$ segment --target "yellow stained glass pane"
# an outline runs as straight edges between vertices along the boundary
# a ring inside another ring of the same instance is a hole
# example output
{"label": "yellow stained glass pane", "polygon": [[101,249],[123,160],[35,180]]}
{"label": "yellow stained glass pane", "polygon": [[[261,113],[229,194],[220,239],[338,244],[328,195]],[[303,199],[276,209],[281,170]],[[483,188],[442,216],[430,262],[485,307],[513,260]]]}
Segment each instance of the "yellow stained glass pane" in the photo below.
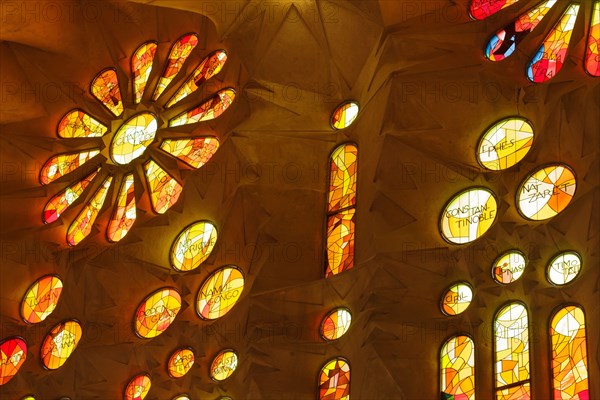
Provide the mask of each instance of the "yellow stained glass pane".
{"label": "yellow stained glass pane", "polygon": [[568,251],[559,254],[550,261],[547,272],[548,280],[555,285],[564,285],[570,282],[576,278],[581,270],[582,265],[581,256],[576,252],[572,251]]}
{"label": "yellow stained glass pane", "polygon": [[447,289],[442,296],[441,307],[443,313],[451,316],[460,314],[466,310],[472,302],[473,296],[472,288],[467,283],[456,283]]}
{"label": "yellow stained glass pane", "polygon": [[331,124],[333,128],[338,129],[342,129],[346,128],[352,124],[358,116],[359,108],[359,104],[353,101],[349,101],[342,104],[337,107],[332,114],[331,119]]}
{"label": "yellow stained glass pane", "polygon": [[346,360],[342,358],[336,358],[327,362],[322,368],[319,375],[319,400],[350,400],[350,366]]}
{"label": "yellow stained glass pane", "polygon": [[210,372],[211,378],[217,381],[222,381],[230,377],[236,369],[238,364],[238,357],[236,353],[232,350],[223,350],[216,356],[212,363],[210,368]]}
{"label": "yellow stained glass pane", "polygon": [[330,180],[328,196],[328,212],[334,212],[341,209],[356,205],[357,162],[357,158],[358,148],[353,144],[343,144],[334,150],[330,158]]}
{"label": "yellow stained glass pane", "polygon": [[492,274],[495,281],[502,284],[508,284],[515,281],[520,278],[523,273],[527,263],[525,256],[523,253],[517,250],[511,250],[502,254],[494,261]]}
{"label": "yellow stained glass pane", "polygon": [[131,59],[131,68],[133,75],[133,82],[134,102],[137,104],[141,102],[152,68],[152,66],[157,46],[156,42],[151,41],[143,44],[137,48]]}
{"label": "yellow stained glass pane", "polygon": [[528,315],[527,311],[523,305],[519,303],[511,303],[504,307],[497,313],[494,324],[495,346],[495,376],[496,388],[499,393],[506,386],[520,383],[526,383],[530,378]]}
{"label": "yellow stained glass pane", "polygon": [[325,272],[325,277],[329,277],[336,275],[352,268],[354,264],[354,248],[355,226],[355,208],[350,208],[328,217],[327,226],[327,240],[326,244],[327,258],[327,262]]}
{"label": "yellow stained glass pane", "polygon": [[59,137],[66,138],[99,137],[103,136],[107,131],[107,127],[83,111],[75,109],[67,113],[60,121],[57,128],[57,133]]}
{"label": "yellow stained glass pane", "polygon": [[155,102],[179,72],[182,68],[185,62],[195,47],[198,43],[198,38],[196,34],[187,34],[181,38],[173,45],[169,54],[166,67],[157,85],[153,95],[153,99]]}
{"label": "yellow stained glass pane", "polygon": [[530,383],[523,383],[525,384],[514,386],[514,387],[498,390],[497,393],[496,400],[528,400],[531,398],[530,389]]}
{"label": "yellow stained glass pane", "polygon": [[102,208],[113,179],[110,175],[97,190],[90,201],[85,206],[70,226],[67,233],[67,241],[69,245],[74,246],[78,244],[91,233],[93,225],[99,213]]}
{"label": "yellow stained glass pane", "polygon": [[350,310],[346,308],[341,307],[333,310],[326,315],[321,324],[320,331],[322,337],[326,340],[336,340],[345,334],[350,327],[352,318]]}
{"label": "yellow stained glass pane", "polygon": [[171,264],[174,269],[178,271],[189,271],[195,269],[204,261],[208,258],[213,249],[217,239],[217,231],[215,226],[209,222],[205,221],[201,221],[192,224],[183,230],[178,236],[174,242],[171,251]]}
{"label": "yellow stained glass pane", "polygon": [[518,163],[529,151],[533,143],[534,134],[532,126],[525,119],[512,117],[502,120],[493,125],[481,138],[478,148],[478,159],[482,166],[491,170],[501,170],[509,168]]}
{"label": "yellow stained glass pane", "polygon": [[58,369],[64,364],[76,348],[82,336],[82,328],[78,321],[74,320],[68,320],[59,323],[50,331],[44,340],[41,347],[41,357],[44,367],[50,370]]}
{"label": "yellow stained glass pane", "polygon": [[181,308],[181,297],[178,291],[173,288],[162,288],[149,295],[139,306],[135,314],[135,318],[134,322],[136,334],[142,338],[152,338],[157,336],[164,332],[172,323],[175,319]]}
{"label": "yellow stained glass pane", "polygon": [[182,185],[178,182],[164,170],[153,160],[150,160],[144,165],[146,177],[150,191],[150,197],[154,211],[159,214],[163,214],[164,213],[177,202],[182,191]]}
{"label": "yellow stained glass pane", "polygon": [[235,97],[235,90],[228,88],[219,91],[218,93],[211,98],[200,105],[178,115],[169,121],[169,126],[173,127],[205,121],[214,119],[220,116],[232,103]]}
{"label": "yellow stained glass pane", "polygon": [[16,335],[2,340],[0,340],[0,386],[4,385],[16,375],[27,358],[27,346],[24,340]]}
{"label": "yellow stained glass pane", "polygon": [[575,193],[576,187],[576,180],[573,171],[567,165],[552,165],[540,169],[528,176],[521,185],[518,192],[518,209],[525,218],[532,220],[544,220],[549,219],[557,215],[565,209],[571,201]]}
{"label": "yellow stained glass pane", "polygon": [[188,348],[184,348],[175,351],[170,357],[168,361],[168,371],[169,375],[173,378],[180,378],[187,374],[192,367],[195,361],[194,352]]}
{"label": "yellow stained glass pane", "polygon": [[148,394],[150,390],[151,386],[151,380],[149,375],[145,374],[140,374],[133,377],[128,384],[125,389],[124,400],[143,400]]}
{"label": "yellow stained glass pane", "polygon": [[113,242],[117,242],[125,237],[133,225],[136,219],[136,204],[134,186],[134,178],[133,174],[129,174],[124,177],[117,199],[114,210],[108,225],[107,232],[108,239]]}
{"label": "yellow stained glass pane", "polygon": [[60,154],[52,157],[45,163],[40,172],[40,182],[43,184],[48,184],[73,171],[84,164],[92,158],[100,153],[100,149],[92,149],[81,152]]}
{"label": "yellow stained glass pane", "polygon": [[196,309],[199,316],[204,319],[211,320],[220,318],[230,311],[238,301],[243,291],[245,282],[242,271],[236,267],[232,266],[228,266],[217,270],[209,276],[201,286],[196,299]]}
{"label": "yellow stained glass pane", "polygon": [[77,183],[68,187],[51,198],[45,206],[42,217],[45,224],[51,223],[57,220],[67,208],[77,200],[97,175],[101,168],[98,169]]}
{"label": "yellow stained glass pane", "polygon": [[122,99],[117,76],[115,68],[107,68],[96,75],[91,84],[90,90],[95,97],[109,110],[117,117],[121,115],[123,111]]}
{"label": "yellow stained glass pane", "polygon": [[27,290],[21,304],[21,316],[26,323],[34,324],[44,321],[55,309],[58,303],[63,287],[62,280],[56,275],[46,275],[35,281]]}
{"label": "yellow stained glass pane", "polygon": [[600,76],[600,1],[595,1],[593,5],[593,11],[589,29],[588,40],[586,49],[585,64],[585,69],[591,76],[598,77]]}
{"label": "yellow stained glass pane", "polygon": [[483,188],[471,188],[457,194],[452,199],[446,206],[443,211],[441,216],[440,227],[442,237],[449,242],[455,244],[465,244],[473,241],[481,237],[491,227],[497,216],[497,203],[494,195],[489,189]]}
{"label": "yellow stained glass pane", "polygon": [[158,123],[156,117],[152,113],[144,112],[133,116],[122,124],[113,138],[111,144],[111,158],[115,163],[123,165],[128,164],[133,160],[141,156],[150,144],[154,141],[158,127]]}
{"label": "yellow stained glass pane", "polygon": [[440,357],[442,398],[469,400],[475,400],[475,369],[474,342],[470,337],[461,335],[450,338],[446,341],[442,348]]}
{"label": "yellow stained glass pane", "polygon": [[219,140],[215,137],[199,137],[197,138],[175,140],[167,139],[163,141],[160,147],[165,152],[178,158],[187,164],[194,168],[200,168],[209,161],[216,152],[219,146]]}

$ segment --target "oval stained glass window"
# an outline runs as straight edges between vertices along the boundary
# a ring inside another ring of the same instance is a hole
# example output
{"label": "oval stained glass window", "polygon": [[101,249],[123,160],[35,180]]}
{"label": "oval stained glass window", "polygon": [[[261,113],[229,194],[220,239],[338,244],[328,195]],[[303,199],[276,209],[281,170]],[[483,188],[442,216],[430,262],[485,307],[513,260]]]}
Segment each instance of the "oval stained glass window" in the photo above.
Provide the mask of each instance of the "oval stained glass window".
{"label": "oval stained glass window", "polygon": [[164,332],[172,323],[181,309],[181,297],[178,291],[173,288],[162,288],[149,295],[139,306],[135,314],[134,322],[136,334],[142,338],[153,338]]}
{"label": "oval stained glass window", "polygon": [[332,114],[331,119],[331,124],[333,128],[338,129],[343,129],[348,127],[354,122],[358,115],[359,110],[359,106],[357,102],[353,101],[350,101],[343,103],[336,108]]}
{"label": "oval stained glass window", "polygon": [[192,224],[183,230],[178,236],[174,242],[171,251],[171,264],[174,269],[178,271],[189,271],[195,269],[208,258],[214,247],[217,239],[217,231],[214,225],[207,221],[201,221]]}
{"label": "oval stained glass window", "polygon": [[350,400],[350,366],[347,360],[340,358],[334,358],[326,363],[322,368],[319,375],[319,400]]}
{"label": "oval stained glass window", "polygon": [[237,367],[238,361],[238,357],[236,353],[232,350],[223,350],[216,356],[212,363],[210,368],[210,372],[211,378],[217,381],[222,381],[230,377]]}
{"label": "oval stained glass window", "polygon": [[350,327],[352,318],[350,310],[344,307],[340,307],[333,310],[326,315],[321,324],[320,331],[322,337],[326,340],[336,340],[345,334]]}
{"label": "oval stained glass window", "polygon": [[193,365],[195,361],[194,353],[192,349],[188,348],[184,348],[175,351],[170,357],[168,361],[168,371],[169,375],[173,378],[180,378],[187,374]]}
{"label": "oval stained glass window", "polygon": [[465,244],[474,241],[483,235],[492,225],[497,215],[497,203],[494,195],[489,189],[483,188],[470,188],[459,193],[452,198],[444,208],[440,220],[440,228],[442,236],[446,241],[455,244]]}
{"label": "oval stained glass window", "polygon": [[144,112],[139,114],[132,116],[121,125],[112,139],[110,152],[112,160],[116,163],[122,165],[128,164],[133,160],[141,156],[150,144],[154,141],[158,127],[158,122],[156,116],[148,112]]}
{"label": "oval stained glass window", "polygon": [[50,370],[55,370],[63,365],[75,350],[82,336],[82,328],[79,322],[75,320],[67,320],[59,323],[48,333],[41,346],[41,357],[44,367]]}
{"label": "oval stained glass window", "polygon": [[143,400],[147,395],[150,389],[151,385],[151,380],[149,375],[145,374],[140,374],[133,377],[128,384],[125,389],[124,396],[124,400]]}
{"label": "oval stained glass window", "polygon": [[552,259],[548,265],[547,274],[548,280],[555,285],[564,285],[575,279],[578,275],[582,266],[581,258],[578,253],[572,251],[568,251],[559,254]]}
{"label": "oval stained glass window", "polygon": [[517,196],[517,203],[519,212],[527,219],[539,221],[549,219],[557,215],[565,209],[571,201],[575,193],[576,187],[576,179],[574,173],[568,166],[559,164],[544,167],[536,171],[527,177],[520,186]]}
{"label": "oval stained glass window", "polygon": [[441,310],[446,315],[452,316],[460,314],[468,308],[473,298],[473,292],[471,286],[463,282],[451,285],[444,293],[441,302]]}
{"label": "oval stained glass window", "polygon": [[515,281],[520,278],[524,271],[527,262],[524,254],[517,250],[511,250],[501,255],[494,261],[492,275],[493,273],[493,278],[497,283],[504,284],[508,284]]}
{"label": "oval stained glass window", "polygon": [[40,278],[31,285],[27,291],[21,303],[21,316],[25,322],[30,324],[42,322],[53,312],[57,305],[63,288],[63,284],[60,278],[56,275],[47,275]]}
{"label": "oval stained glass window", "polygon": [[501,170],[509,168],[515,165],[524,158],[532,146],[534,137],[533,128],[528,121],[522,118],[512,117],[501,120],[488,129],[481,138],[478,147],[477,159],[483,167],[492,170]]}
{"label": "oval stained glass window", "polygon": [[27,346],[24,340],[19,337],[15,336],[4,339],[0,341],[0,386],[5,384],[15,376],[27,358]]}
{"label": "oval stained glass window", "polygon": [[183,395],[179,395],[173,398],[172,400],[191,400],[189,396],[186,394],[181,394]]}
{"label": "oval stained glass window", "polygon": [[216,319],[221,317],[231,310],[239,299],[244,288],[244,277],[242,271],[236,267],[232,266],[228,266],[220,269],[211,274],[202,285],[198,293],[196,302],[197,312],[201,318],[211,320]]}

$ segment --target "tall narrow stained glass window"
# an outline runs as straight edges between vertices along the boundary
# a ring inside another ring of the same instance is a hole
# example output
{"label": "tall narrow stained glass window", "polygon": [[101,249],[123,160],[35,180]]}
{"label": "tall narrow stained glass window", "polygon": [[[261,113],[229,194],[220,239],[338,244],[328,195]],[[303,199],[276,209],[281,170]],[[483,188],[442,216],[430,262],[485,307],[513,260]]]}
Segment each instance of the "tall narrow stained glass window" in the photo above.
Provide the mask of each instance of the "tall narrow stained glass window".
{"label": "tall narrow stained glass window", "polygon": [[185,62],[198,43],[198,36],[195,34],[186,34],[173,45],[169,54],[166,66],[153,94],[153,99],[155,102],[179,72],[182,68]]}
{"label": "tall narrow stained glass window", "polygon": [[92,198],[84,207],[70,226],[67,233],[67,241],[69,245],[74,246],[79,243],[92,232],[92,228],[95,221],[102,208],[113,178],[109,175],[95,193]]}
{"label": "tall narrow stained glass window", "polygon": [[150,75],[155,54],[157,47],[157,43],[152,40],[141,45],[134,53],[131,59],[131,68],[133,75],[133,83],[134,101],[136,104],[140,103],[143,95]]}
{"label": "tall narrow stained glass window", "polygon": [[441,350],[440,358],[441,368],[440,373],[441,383],[442,399],[467,400],[475,400],[475,370],[474,341],[469,337],[464,335],[460,335],[448,339],[444,344]]}
{"label": "tall narrow stained glass window", "polygon": [[124,178],[120,188],[114,210],[108,225],[107,232],[108,239],[113,242],[117,242],[123,238],[128,233],[136,219],[136,203],[134,189],[134,178],[133,174],[127,174]]}
{"label": "tall narrow stained glass window", "polygon": [[57,127],[57,135],[62,138],[102,137],[107,131],[107,127],[83,111],[76,109],[69,112],[62,118]]}
{"label": "tall narrow stained glass window", "polygon": [[354,242],[357,183],[357,160],[358,150],[356,144],[346,143],[336,148],[330,156],[330,174],[328,196],[327,219],[326,261],[325,276],[330,277],[352,268],[354,264]]}
{"label": "tall narrow stained glass window", "polygon": [[585,69],[591,76],[600,77],[600,1],[594,2],[592,16],[588,36],[585,59]]}
{"label": "tall narrow stained glass window", "polygon": [[326,363],[322,368],[319,377],[319,400],[350,400],[350,366],[347,360],[343,358],[334,358]]}
{"label": "tall narrow stained glass window", "polygon": [[123,105],[117,74],[115,68],[107,68],[99,73],[92,82],[90,88],[92,94],[110,111],[117,117],[121,115],[123,111]]}
{"label": "tall narrow stained glass window", "polygon": [[473,19],[480,20],[484,19],[515,3],[516,3],[520,0],[472,0],[471,2],[469,11],[470,15]]}
{"label": "tall narrow stained glass window", "polygon": [[193,108],[178,115],[169,121],[169,127],[173,127],[207,121],[217,118],[226,111],[233,102],[236,94],[235,90],[231,88],[227,88],[219,91],[212,97],[201,104]]}
{"label": "tall narrow stained glass window", "polygon": [[51,198],[46,205],[43,212],[42,217],[45,224],[51,223],[57,220],[81,195],[96,176],[100,169],[99,167],[98,169],[80,181],[68,187]]}
{"label": "tall narrow stained glass window", "polygon": [[163,214],[177,202],[182,191],[182,185],[157,164],[154,160],[150,159],[144,166],[146,176],[148,184],[152,206],[155,212],[159,214]]}

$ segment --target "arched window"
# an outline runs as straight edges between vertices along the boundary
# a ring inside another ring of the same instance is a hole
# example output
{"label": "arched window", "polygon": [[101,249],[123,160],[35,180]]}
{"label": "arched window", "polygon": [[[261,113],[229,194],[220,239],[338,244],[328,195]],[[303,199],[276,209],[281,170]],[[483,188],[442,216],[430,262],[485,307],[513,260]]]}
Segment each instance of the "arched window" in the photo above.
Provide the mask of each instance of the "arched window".
{"label": "arched window", "polygon": [[350,400],[350,365],[346,359],[338,357],[329,361],[323,366],[319,375],[319,400]]}
{"label": "arched window", "polygon": [[475,373],[474,342],[469,336],[459,335],[450,338],[445,342],[441,350],[440,359],[440,372],[442,399],[446,398],[450,399],[475,400]]}

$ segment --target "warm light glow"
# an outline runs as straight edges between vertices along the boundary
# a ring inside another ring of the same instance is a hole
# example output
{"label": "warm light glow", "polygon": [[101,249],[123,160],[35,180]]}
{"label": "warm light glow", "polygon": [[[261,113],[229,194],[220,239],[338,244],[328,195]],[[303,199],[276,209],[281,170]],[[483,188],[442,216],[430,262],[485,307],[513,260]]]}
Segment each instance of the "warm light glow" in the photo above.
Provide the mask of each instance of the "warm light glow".
{"label": "warm light glow", "polygon": [[147,395],[150,390],[151,384],[151,380],[149,375],[145,374],[139,374],[132,378],[126,387],[124,395],[124,400],[143,400]]}
{"label": "warm light glow", "polygon": [[207,278],[199,290],[196,302],[197,312],[201,318],[211,320],[219,318],[223,316],[232,309],[239,299],[244,288],[244,277],[242,271],[236,267],[232,266],[227,266],[216,271]]}
{"label": "warm light glow", "polygon": [[502,284],[508,284],[515,281],[520,278],[524,271],[527,263],[524,254],[517,250],[512,250],[503,254],[494,261],[492,274],[495,281]]}
{"label": "warm light glow", "polygon": [[46,275],[35,281],[27,290],[21,304],[21,316],[25,322],[32,324],[44,321],[55,309],[58,303],[63,288],[63,284],[60,278],[56,275]]}
{"label": "warm light glow", "polygon": [[456,283],[448,288],[443,295],[441,303],[441,309],[444,314],[451,316],[460,314],[468,308],[473,298],[472,288],[467,283]]}
{"label": "warm light glow", "polygon": [[350,400],[350,367],[347,361],[342,358],[336,358],[327,362],[323,367],[319,375],[319,400]]}
{"label": "warm light glow", "polygon": [[337,107],[332,114],[331,119],[331,125],[336,129],[343,129],[348,127],[353,124],[358,115],[359,111],[359,104],[353,101],[349,101],[342,104]]}
{"label": "warm light glow", "polygon": [[514,4],[520,0],[472,0],[469,11],[470,15],[473,19],[480,20],[484,19],[513,4]]}
{"label": "warm light glow", "polygon": [[77,200],[97,175],[101,168],[99,168],[80,181],[68,187],[51,198],[46,205],[42,213],[43,222],[47,224],[56,221],[67,209],[71,205]]}
{"label": "warm light glow", "polygon": [[232,350],[223,350],[216,356],[211,365],[210,370],[210,374],[211,378],[217,381],[222,381],[230,377],[236,369],[238,364],[238,357],[236,353]]}
{"label": "warm light glow", "polygon": [[111,158],[115,163],[123,165],[128,164],[133,160],[141,156],[150,144],[154,141],[158,126],[157,118],[152,114],[148,112],[144,112],[133,116],[123,123],[113,138],[111,145]]}
{"label": "warm light glow", "polygon": [[593,5],[593,11],[589,29],[587,47],[586,46],[585,65],[586,72],[592,76],[596,77],[600,77],[600,1],[595,1]]}
{"label": "warm light glow", "polygon": [[59,137],[64,138],[100,137],[104,135],[107,131],[107,127],[83,111],[75,109],[67,113],[60,121],[57,128],[57,133]]}
{"label": "warm light glow", "polygon": [[582,266],[581,258],[577,252],[572,251],[568,251],[559,254],[550,261],[547,271],[547,276],[550,283],[557,285],[564,285],[574,280],[578,275]]}
{"label": "warm light glow", "polygon": [[178,115],[169,121],[169,127],[173,127],[200,122],[207,121],[217,118],[231,105],[236,95],[235,90],[231,88],[221,90],[211,98],[198,106],[193,108]]}
{"label": "warm light glow", "polygon": [[195,359],[194,354],[192,350],[188,348],[184,348],[175,351],[170,357],[168,363],[168,371],[169,375],[173,378],[180,378],[187,374],[190,370],[194,364]]}
{"label": "warm light glow", "polygon": [[79,214],[69,227],[67,234],[67,241],[69,245],[74,246],[78,244],[91,233],[95,221],[99,213],[102,208],[113,179],[110,175],[97,190],[90,201],[89,200]]}
{"label": "warm light glow", "polygon": [[565,209],[571,201],[575,193],[576,187],[576,180],[573,172],[567,165],[552,165],[540,169],[528,176],[520,186],[517,197],[518,203],[518,209],[522,215],[526,218],[539,221],[549,219],[557,215]]}
{"label": "warm light glow", "polygon": [[356,205],[356,194],[357,172],[358,172],[357,163],[358,150],[355,144],[347,143],[339,146],[332,153],[330,159],[330,179],[328,195],[328,212],[332,212]]}
{"label": "warm light glow", "polygon": [[155,212],[159,214],[163,214],[177,202],[182,191],[182,185],[163,169],[153,160],[149,160],[144,166],[146,177],[150,191],[150,195],[152,206]]}
{"label": "warm light glow", "polygon": [[142,338],[153,338],[161,334],[172,324],[180,310],[182,305],[180,293],[175,288],[162,288],[149,295],[139,306],[135,313],[134,320],[135,333]]}
{"label": "warm light glow", "polygon": [[201,221],[193,224],[184,229],[179,235],[174,242],[171,251],[171,264],[174,269],[178,271],[189,271],[195,269],[208,258],[214,248],[217,238],[217,231],[214,225],[207,221]]}
{"label": "warm light glow", "polygon": [[483,188],[471,188],[456,194],[446,206],[441,214],[440,227],[442,237],[449,242],[455,244],[464,244],[469,243],[479,238],[490,229],[497,216],[497,204],[494,195],[489,189]]}
{"label": "warm light glow", "polygon": [[127,174],[124,178],[120,188],[114,210],[108,225],[107,232],[108,239],[112,242],[117,242],[125,237],[133,225],[136,219],[136,204],[134,186],[134,178],[133,174]]}
{"label": "warm light glow", "polygon": [[58,323],[48,334],[41,345],[41,358],[46,369],[53,370],[57,369],[63,365],[75,350],[82,336],[82,328],[78,321],[74,320],[69,320]]}
{"label": "warm light glow", "polygon": [[329,216],[327,222],[327,239],[326,243],[327,261],[325,272],[325,277],[330,277],[341,273],[354,267],[354,249],[355,227],[355,208],[350,208],[339,213]]}
{"label": "warm light glow", "polygon": [[60,154],[52,157],[45,163],[40,172],[40,182],[45,185],[50,183],[71,172],[78,168],[95,156],[100,153],[100,149],[92,149],[80,152]]}
{"label": "warm light glow", "polygon": [[15,336],[7,338],[0,341],[0,386],[4,385],[12,379],[17,373],[27,358],[27,346],[25,342],[22,338]]}
{"label": "warm light glow", "polygon": [[163,73],[157,85],[153,95],[153,99],[155,102],[179,72],[182,68],[185,62],[198,43],[198,36],[195,34],[187,34],[179,39],[172,47]]}
{"label": "warm light glow", "polygon": [[131,68],[133,76],[133,83],[134,101],[136,104],[140,103],[146,88],[147,83],[152,69],[152,66],[157,46],[156,42],[148,41],[137,48],[131,59]]}
{"label": "warm light glow", "polygon": [[219,146],[219,140],[215,137],[201,137],[197,138],[176,140],[167,139],[162,142],[160,149],[171,155],[176,157],[193,168],[200,168],[209,161],[216,152]]}
{"label": "warm light glow", "polygon": [[323,320],[320,328],[322,337],[326,340],[336,340],[343,336],[348,330],[351,324],[351,313],[349,309],[341,307],[342,308],[337,308],[329,312]]}
{"label": "warm light glow", "polygon": [[121,115],[123,111],[123,104],[116,71],[114,68],[107,68],[96,75],[91,84],[90,89],[93,95],[110,111],[117,117]]}
{"label": "warm light glow", "polygon": [[448,339],[442,347],[440,359],[441,365],[441,383],[442,399],[450,399],[475,400],[475,369],[474,342],[469,336],[460,335]]}
{"label": "warm light glow", "polygon": [[526,119],[511,117],[498,122],[488,129],[479,142],[477,157],[482,166],[491,170],[501,170],[509,168],[515,165],[524,158],[532,146],[534,137],[533,128]]}

